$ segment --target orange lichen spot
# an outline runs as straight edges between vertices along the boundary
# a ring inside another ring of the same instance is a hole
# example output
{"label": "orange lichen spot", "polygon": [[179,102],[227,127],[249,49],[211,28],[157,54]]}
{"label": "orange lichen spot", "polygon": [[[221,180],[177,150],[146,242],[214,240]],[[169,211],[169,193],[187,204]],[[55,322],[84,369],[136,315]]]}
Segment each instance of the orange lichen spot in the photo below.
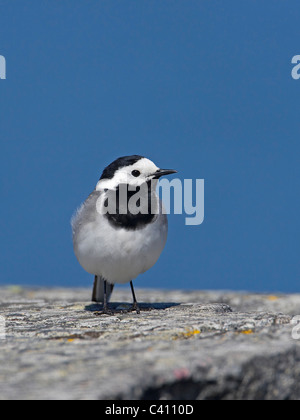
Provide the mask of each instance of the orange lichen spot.
{"label": "orange lichen spot", "polygon": [[185,334],[186,338],[187,336],[188,338],[202,333],[201,332],[199,329],[194,329],[192,330],[187,330],[187,332]]}
{"label": "orange lichen spot", "polygon": [[274,295],[271,295],[267,297],[267,300],[272,301],[276,301],[280,298],[279,297]]}
{"label": "orange lichen spot", "polygon": [[246,331],[241,331],[240,333],[245,335],[249,335],[254,334],[254,331],[252,330],[244,330]]}

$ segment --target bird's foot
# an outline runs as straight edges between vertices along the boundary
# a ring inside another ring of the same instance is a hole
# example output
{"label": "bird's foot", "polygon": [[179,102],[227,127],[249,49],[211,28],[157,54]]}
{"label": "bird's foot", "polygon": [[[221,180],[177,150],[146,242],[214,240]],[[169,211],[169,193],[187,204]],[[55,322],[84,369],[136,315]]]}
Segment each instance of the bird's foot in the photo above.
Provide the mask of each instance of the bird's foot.
{"label": "bird's foot", "polygon": [[136,311],[137,314],[140,314],[141,313],[140,308],[137,303],[134,303],[132,307],[132,311]]}
{"label": "bird's foot", "polygon": [[97,316],[106,315],[112,315],[114,314],[113,310],[108,307],[108,305],[104,305],[102,310],[95,312],[96,317]]}

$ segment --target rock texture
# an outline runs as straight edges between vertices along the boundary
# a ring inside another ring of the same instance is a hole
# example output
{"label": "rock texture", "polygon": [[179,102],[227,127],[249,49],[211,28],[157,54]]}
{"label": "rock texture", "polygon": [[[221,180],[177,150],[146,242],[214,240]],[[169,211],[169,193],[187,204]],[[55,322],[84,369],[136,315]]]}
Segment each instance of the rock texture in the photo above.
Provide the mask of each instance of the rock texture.
{"label": "rock texture", "polygon": [[22,289],[18,287],[0,288],[0,314],[6,320],[6,338],[0,339],[0,399],[152,399],[300,399],[300,342],[292,338],[293,327],[292,318],[300,313],[300,295],[267,295],[240,293],[138,290],[137,295],[141,303],[141,315],[128,311],[130,298],[129,289],[119,289],[114,294],[112,307],[114,311],[111,315],[103,315],[99,306],[90,304],[90,289]]}

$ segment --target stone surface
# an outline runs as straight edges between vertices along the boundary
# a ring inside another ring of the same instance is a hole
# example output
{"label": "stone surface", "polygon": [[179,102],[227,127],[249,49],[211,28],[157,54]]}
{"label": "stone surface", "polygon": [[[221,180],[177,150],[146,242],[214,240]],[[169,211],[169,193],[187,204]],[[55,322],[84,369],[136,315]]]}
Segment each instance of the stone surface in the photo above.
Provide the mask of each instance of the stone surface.
{"label": "stone surface", "polygon": [[300,295],[268,295],[226,292],[208,292],[136,290],[142,310],[140,315],[129,311],[130,289],[117,289],[113,296],[113,315],[102,315],[100,307],[89,302],[91,291],[86,289],[24,289],[17,287],[1,287],[0,292],[0,313],[6,322],[6,339],[0,339],[0,399],[227,399],[300,399],[300,342],[292,338],[293,327],[292,318],[300,313]]}

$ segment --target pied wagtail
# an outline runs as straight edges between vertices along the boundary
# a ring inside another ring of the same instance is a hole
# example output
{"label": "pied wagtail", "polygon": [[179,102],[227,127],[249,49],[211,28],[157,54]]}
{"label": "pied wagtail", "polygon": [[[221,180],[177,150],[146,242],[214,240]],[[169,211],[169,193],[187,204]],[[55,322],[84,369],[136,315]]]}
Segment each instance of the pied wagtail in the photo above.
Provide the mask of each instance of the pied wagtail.
{"label": "pied wagtail", "polygon": [[[150,160],[141,156],[134,155],[117,159],[105,169],[95,189],[74,215],[72,219],[73,241],[75,254],[82,267],[89,273],[95,276],[92,301],[103,303],[103,313],[109,313],[108,302],[115,284],[124,284],[130,282],[133,298],[133,310],[140,313],[134,290],[132,281],[138,276],[153,267],[158,260],[165,246],[168,232],[168,224],[167,217],[163,210],[163,205],[156,192],[158,179],[163,176],[177,173],[173,170],[163,170],[159,168]],[[141,208],[139,212],[131,211],[128,201],[139,191],[143,191],[147,197],[140,196],[135,205],[142,207],[141,202],[147,203],[147,210]],[[121,201],[121,187],[126,188],[126,207]],[[111,212],[106,209],[109,199],[114,205],[115,211]]]}

